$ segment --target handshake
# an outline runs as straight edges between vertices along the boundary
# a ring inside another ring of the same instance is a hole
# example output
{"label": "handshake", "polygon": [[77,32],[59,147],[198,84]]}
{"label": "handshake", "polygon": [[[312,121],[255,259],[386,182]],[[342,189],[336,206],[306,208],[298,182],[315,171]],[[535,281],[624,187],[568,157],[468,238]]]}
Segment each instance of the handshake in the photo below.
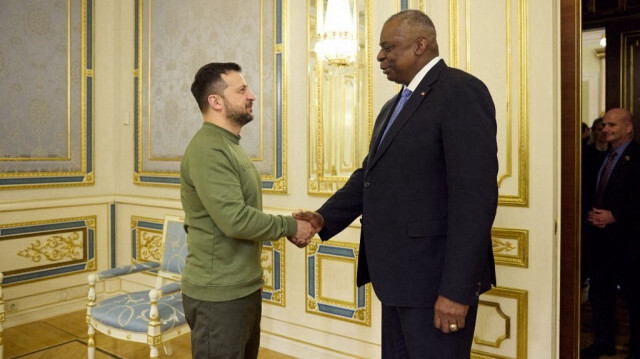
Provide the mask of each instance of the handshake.
{"label": "handshake", "polygon": [[287,239],[299,248],[305,248],[311,241],[312,237],[324,227],[324,219],[319,213],[307,211],[299,210],[291,214],[297,220],[297,231],[295,236],[288,236]]}

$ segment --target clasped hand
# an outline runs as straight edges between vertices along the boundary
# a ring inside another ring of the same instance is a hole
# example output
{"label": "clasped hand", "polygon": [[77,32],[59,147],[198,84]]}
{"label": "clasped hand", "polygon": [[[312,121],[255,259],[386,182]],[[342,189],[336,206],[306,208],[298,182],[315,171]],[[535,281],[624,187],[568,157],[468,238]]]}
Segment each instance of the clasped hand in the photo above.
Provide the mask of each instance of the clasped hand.
{"label": "clasped hand", "polygon": [[592,225],[599,228],[604,228],[608,225],[617,222],[611,211],[597,208],[593,208],[588,214],[588,222]]}
{"label": "clasped hand", "polygon": [[324,227],[324,222],[323,218],[320,214],[315,212],[305,211],[299,209],[291,215],[297,220],[297,230],[296,235],[287,237],[287,239],[300,248],[306,247],[311,241],[312,237]]}

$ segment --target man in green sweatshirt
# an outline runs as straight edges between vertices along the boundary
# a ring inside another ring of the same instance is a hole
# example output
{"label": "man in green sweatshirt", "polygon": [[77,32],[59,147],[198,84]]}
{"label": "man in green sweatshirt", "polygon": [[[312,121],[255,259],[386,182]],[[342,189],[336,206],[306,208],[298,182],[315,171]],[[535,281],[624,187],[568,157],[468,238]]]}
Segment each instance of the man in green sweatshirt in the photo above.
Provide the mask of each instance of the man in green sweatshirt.
{"label": "man in green sweatshirt", "polygon": [[253,119],[252,105],[256,98],[242,76],[240,66],[234,63],[211,63],[200,68],[190,89],[203,115],[204,124],[189,143],[182,160],[180,172],[182,205],[185,213],[185,227],[187,231],[188,253],[182,279],[183,303],[186,317],[192,332],[192,357],[197,358],[257,358],[260,336],[262,269],[260,261],[262,242],[290,237],[300,246],[308,243],[315,232],[309,223],[289,217],[262,213],[261,181],[257,170],[239,143],[241,128]]}

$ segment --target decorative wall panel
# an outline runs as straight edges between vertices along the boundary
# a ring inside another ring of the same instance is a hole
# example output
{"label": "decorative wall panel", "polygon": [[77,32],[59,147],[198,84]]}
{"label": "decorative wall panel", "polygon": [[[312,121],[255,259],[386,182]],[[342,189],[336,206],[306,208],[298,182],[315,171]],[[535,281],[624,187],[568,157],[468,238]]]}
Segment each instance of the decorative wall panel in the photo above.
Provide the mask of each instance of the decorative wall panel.
{"label": "decorative wall panel", "polygon": [[4,273],[4,284],[8,285],[25,283],[37,280],[52,278],[96,269],[96,216],[88,216],[84,217],[65,218],[42,221],[6,224],[0,225],[0,240],[3,250],[0,272]]}
{"label": "decorative wall panel", "polygon": [[285,263],[285,238],[279,240],[264,242],[263,245],[261,259],[263,270],[263,278],[264,282],[262,296],[264,302],[281,306],[285,306],[286,302],[285,279],[286,268]]}
{"label": "decorative wall panel", "polygon": [[528,292],[526,290],[497,287],[482,295],[479,303],[477,321],[472,348],[472,358],[477,359],[497,358],[504,359],[527,359]]}
{"label": "decorative wall panel", "polygon": [[131,223],[132,263],[151,261],[161,262],[162,237],[164,220],[137,216],[131,216]]}
{"label": "decorative wall panel", "polygon": [[[496,106],[499,171],[498,175],[499,197],[499,204],[507,206],[529,206],[529,168],[528,119],[529,115],[528,52],[528,0],[510,0],[487,2],[473,2],[469,0],[450,0],[449,36],[450,44],[449,65],[463,69],[484,81],[489,88]],[[486,26],[487,20],[496,26]],[[486,56],[487,52],[495,56]]]}
{"label": "decorative wall panel", "polygon": [[286,167],[287,148],[286,135],[287,113],[286,109],[287,87],[285,55],[286,2],[279,0],[266,0],[246,2],[218,2],[215,7],[207,0],[158,1],[150,0],[135,0],[135,67],[134,71],[135,121],[134,182],[139,184],[162,185],[178,185],[180,160],[188,143],[202,124],[202,116],[190,91],[194,75],[200,67],[210,62],[237,62],[243,69],[243,75],[257,96],[254,106],[254,121],[243,127],[241,144],[255,164],[261,176],[263,189],[275,192],[287,192]]}
{"label": "decorative wall panel", "polygon": [[308,0],[307,20],[308,66],[309,130],[309,156],[308,193],[316,195],[330,195],[345,184],[352,172],[359,168],[368,152],[374,117],[372,99],[373,95],[372,70],[374,59],[372,53],[372,0],[349,0],[350,11],[355,12],[356,26],[357,55],[354,62],[337,65],[321,60],[314,50],[319,26],[318,19],[322,19],[323,11],[327,6],[326,0]]}
{"label": "decorative wall panel", "polygon": [[331,318],[343,320],[367,326],[371,326],[371,288],[369,284],[360,287],[356,287],[356,272],[358,253],[358,246],[354,244],[335,241],[328,245],[315,238],[305,249],[307,263],[306,270],[306,312]]}
{"label": "decorative wall panel", "polygon": [[515,266],[518,267],[528,268],[529,256],[528,230],[524,230],[500,228],[492,228],[491,234],[494,258],[497,265]]}
{"label": "decorative wall panel", "polygon": [[18,0],[7,0],[2,3],[0,14],[0,111],[2,118],[0,122],[0,189],[94,184],[93,135],[93,0],[24,1]]}

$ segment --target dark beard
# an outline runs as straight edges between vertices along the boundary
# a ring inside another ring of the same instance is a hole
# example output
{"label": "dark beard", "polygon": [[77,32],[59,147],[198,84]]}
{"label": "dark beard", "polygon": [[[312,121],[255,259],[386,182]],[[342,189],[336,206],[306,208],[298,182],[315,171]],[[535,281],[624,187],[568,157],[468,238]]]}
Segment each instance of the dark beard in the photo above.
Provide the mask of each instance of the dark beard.
{"label": "dark beard", "polygon": [[247,113],[241,113],[233,111],[231,112],[233,113],[228,113],[227,115],[230,120],[235,123],[241,126],[243,126],[247,124],[252,121],[255,117],[251,114]]}
{"label": "dark beard", "polygon": [[227,110],[227,118],[234,123],[243,126],[247,124],[253,120],[254,116],[251,114],[242,110],[239,110],[231,106],[225,99],[225,106]]}

